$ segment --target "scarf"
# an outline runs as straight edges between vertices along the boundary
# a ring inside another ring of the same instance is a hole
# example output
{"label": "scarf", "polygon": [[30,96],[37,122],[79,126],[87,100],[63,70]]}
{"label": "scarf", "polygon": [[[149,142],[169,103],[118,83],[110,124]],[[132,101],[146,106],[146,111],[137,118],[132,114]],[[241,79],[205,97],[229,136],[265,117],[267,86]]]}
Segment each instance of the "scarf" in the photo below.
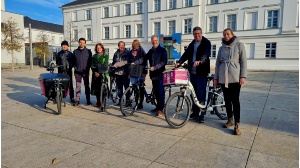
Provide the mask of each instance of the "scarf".
{"label": "scarf", "polygon": [[236,36],[233,36],[229,41],[225,41],[225,40],[226,39],[222,38],[222,43],[226,45],[229,45],[235,40]]}

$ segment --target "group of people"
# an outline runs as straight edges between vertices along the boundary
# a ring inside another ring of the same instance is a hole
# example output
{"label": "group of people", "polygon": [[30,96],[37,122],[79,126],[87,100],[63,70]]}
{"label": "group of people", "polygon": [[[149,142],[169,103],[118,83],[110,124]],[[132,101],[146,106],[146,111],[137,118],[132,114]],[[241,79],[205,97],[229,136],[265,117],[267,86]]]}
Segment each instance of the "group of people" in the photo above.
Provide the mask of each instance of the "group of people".
{"label": "group of people", "polygon": [[[234,132],[237,136],[241,134],[240,125],[240,107],[239,96],[241,85],[243,85],[247,76],[247,59],[244,46],[234,34],[232,30],[228,28],[223,31],[222,45],[219,49],[216,61],[214,80],[214,85],[220,84],[223,91],[228,119],[224,127],[228,128],[234,125]],[[64,72],[68,74],[70,78],[70,98],[72,103],[77,107],[80,101],[81,85],[82,78],[84,82],[87,105],[92,105],[90,98],[90,94],[95,95],[97,100],[95,106],[103,108],[104,104],[100,104],[100,98],[101,80],[108,72],[99,72],[97,68],[99,64],[108,64],[109,57],[105,52],[104,44],[98,43],[95,47],[95,53],[93,56],[91,50],[86,48],[86,40],[83,38],[79,38],[79,46],[72,54],[68,49],[68,42],[64,40],[61,44],[62,50],[57,55],[56,61],[58,65],[64,65],[64,68],[59,68],[58,72]],[[125,42],[121,41],[118,44],[118,49],[114,54],[112,64],[116,69],[115,72],[118,91],[118,96],[120,101],[124,89],[129,87],[130,82],[134,84],[138,78],[130,77],[128,68],[124,65],[132,64],[137,65],[149,66],[150,72],[150,77],[154,91],[155,96],[157,99],[157,107],[150,111],[157,112],[157,116],[162,116],[165,103],[165,96],[163,82],[163,72],[167,63],[167,50],[159,44],[158,36],[154,35],[151,38],[152,48],[146,53],[138,40],[133,40],[131,52],[125,48]],[[202,29],[196,26],[193,30],[194,39],[189,45],[179,60],[175,65],[176,68],[181,64],[187,61],[189,65],[190,80],[196,93],[198,99],[201,104],[205,102],[207,76],[210,72],[210,62],[211,44],[209,40],[202,35]],[[199,118],[199,122],[204,122],[205,111],[200,113],[200,108],[195,104],[193,104],[191,118]],[[76,82],[76,96],[74,99],[72,68],[74,68],[74,74]],[[91,92],[89,85],[89,73],[91,68],[92,70],[92,77]],[[141,100],[137,108],[142,109],[144,96],[140,94]],[[148,71],[144,70],[141,77],[144,81]]]}

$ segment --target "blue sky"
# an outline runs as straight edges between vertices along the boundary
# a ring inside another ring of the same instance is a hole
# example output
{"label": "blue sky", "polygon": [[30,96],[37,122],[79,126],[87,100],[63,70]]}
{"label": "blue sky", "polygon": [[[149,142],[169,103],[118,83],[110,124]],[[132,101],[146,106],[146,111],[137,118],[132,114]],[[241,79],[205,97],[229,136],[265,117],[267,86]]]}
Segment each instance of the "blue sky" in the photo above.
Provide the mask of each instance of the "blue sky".
{"label": "blue sky", "polygon": [[58,24],[62,25],[63,24],[62,11],[59,7],[67,3],[74,1],[75,0],[5,0],[5,11],[20,14],[30,17],[32,19],[46,22]]}

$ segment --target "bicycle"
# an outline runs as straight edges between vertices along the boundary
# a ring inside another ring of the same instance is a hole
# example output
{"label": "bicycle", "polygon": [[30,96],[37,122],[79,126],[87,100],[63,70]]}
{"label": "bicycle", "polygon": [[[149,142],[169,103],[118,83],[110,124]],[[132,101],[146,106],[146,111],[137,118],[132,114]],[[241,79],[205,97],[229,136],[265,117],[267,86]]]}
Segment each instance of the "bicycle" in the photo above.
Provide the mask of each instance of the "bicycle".
{"label": "bicycle", "polygon": [[57,104],[57,114],[61,114],[62,113],[61,104],[64,103],[64,107],[66,107],[66,103],[63,98],[65,98],[66,97],[68,93],[69,83],[69,77],[67,74],[63,73],[54,73],[54,68],[63,67],[63,65],[59,65],[61,66],[55,66],[45,67],[47,68],[46,70],[51,72],[49,73],[41,73],[39,79],[42,92],[42,96],[43,95],[48,98],[47,99],[44,105],[44,108],[47,108],[46,105],[47,104],[49,100],[53,100],[54,101],[52,102]]}
{"label": "bicycle", "polygon": [[[213,87],[209,84],[214,78],[213,74],[207,77],[206,94],[206,99],[204,104],[200,104],[200,103],[196,96],[193,86],[188,78],[185,83],[186,84],[173,85],[180,88],[180,92],[176,92],[171,95],[168,99],[165,106],[164,110],[165,118],[168,124],[173,128],[181,128],[186,124],[189,119],[191,111],[191,102],[195,103],[200,109],[199,116],[202,111],[211,112],[212,114],[215,113],[220,119],[225,120],[227,119],[227,115],[225,105],[224,96],[222,95],[222,91],[220,86]],[[191,91],[190,97],[188,97],[187,90]],[[183,66],[187,74],[187,66]],[[187,107],[183,108],[185,104]],[[186,109],[186,112],[183,111]]]}

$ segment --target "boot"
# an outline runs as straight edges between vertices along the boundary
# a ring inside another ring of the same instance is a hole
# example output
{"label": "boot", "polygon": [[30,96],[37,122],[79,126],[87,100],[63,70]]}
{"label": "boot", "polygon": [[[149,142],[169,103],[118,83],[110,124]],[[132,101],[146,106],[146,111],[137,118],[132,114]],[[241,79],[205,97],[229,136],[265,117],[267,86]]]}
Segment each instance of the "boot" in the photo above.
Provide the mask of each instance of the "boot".
{"label": "boot", "polygon": [[237,123],[235,125],[234,131],[235,135],[241,135],[240,125],[241,124]]}
{"label": "boot", "polygon": [[163,114],[162,110],[158,110],[157,112],[157,116],[160,117],[164,116],[163,115]]}
{"label": "boot", "polygon": [[226,124],[225,123],[223,127],[225,128],[228,128],[234,125],[233,118],[231,118],[233,117],[229,118]]}

